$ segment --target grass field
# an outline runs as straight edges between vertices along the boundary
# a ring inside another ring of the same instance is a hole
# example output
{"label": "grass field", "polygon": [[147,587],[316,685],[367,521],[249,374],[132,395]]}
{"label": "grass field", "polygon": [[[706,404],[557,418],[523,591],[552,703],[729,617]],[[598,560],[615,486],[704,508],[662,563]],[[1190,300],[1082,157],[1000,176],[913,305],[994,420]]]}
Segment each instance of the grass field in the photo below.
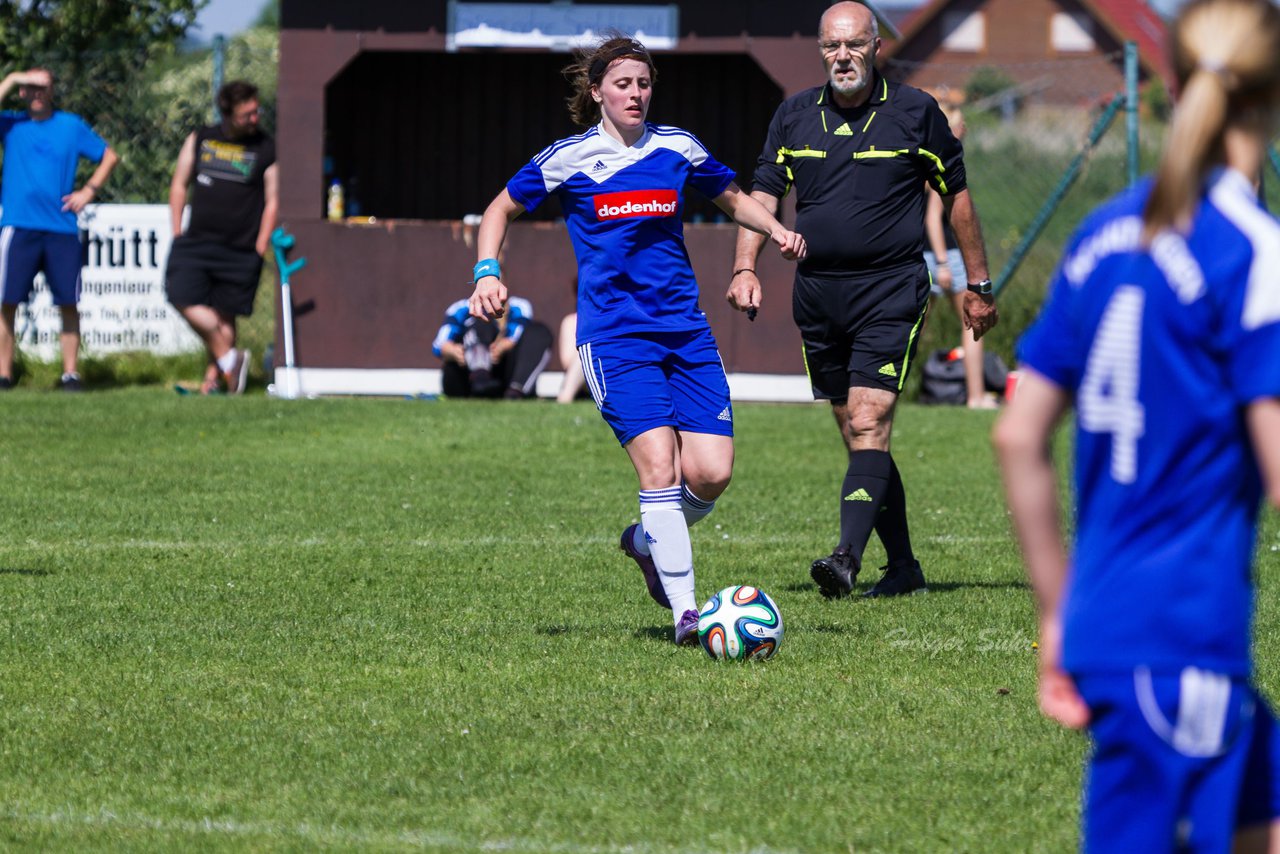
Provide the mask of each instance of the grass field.
{"label": "grass field", "polygon": [[[0,659],[0,847],[9,850],[380,850],[578,852],[1060,851],[1073,849],[1083,738],[1042,720],[1034,706],[1034,620],[987,445],[991,414],[904,405],[895,434],[895,453],[908,487],[914,538],[933,591],[904,601],[822,601],[807,575],[808,561],[831,548],[842,456],[829,414],[818,406],[740,405],[737,477],[714,514],[693,530],[700,599],[731,583],[756,583],[776,598],[788,629],[778,657],[760,665],[715,665],[700,651],[671,645],[669,615],[649,602],[637,570],[615,547],[619,530],[637,517],[634,474],[590,404],[192,398],[150,387],[72,396],[21,390],[0,397],[0,514],[5,526],[0,575],[5,650]],[[1273,513],[1263,534],[1260,669],[1264,688],[1274,684],[1280,536]],[[860,585],[871,583],[881,554],[874,544]]]}

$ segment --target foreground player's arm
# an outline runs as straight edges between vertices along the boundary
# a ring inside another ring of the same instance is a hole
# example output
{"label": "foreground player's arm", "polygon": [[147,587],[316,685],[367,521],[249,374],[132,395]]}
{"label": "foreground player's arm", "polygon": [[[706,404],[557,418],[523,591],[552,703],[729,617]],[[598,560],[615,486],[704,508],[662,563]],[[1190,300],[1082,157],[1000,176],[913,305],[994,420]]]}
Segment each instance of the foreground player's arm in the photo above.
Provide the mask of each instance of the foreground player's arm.
{"label": "foreground player's arm", "polygon": [[[766,237],[757,232],[745,227],[739,229],[735,251],[734,272],[726,298],[732,307],[740,311],[759,308],[762,301],[762,291],[759,279],[755,271],[758,257]],[[755,189],[750,195],[770,216],[776,218],[780,205],[779,197]]]}
{"label": "foreground player's arm", "polygon": [[[969,191],[965,188],[951,195],[943,197],[944,205],[971,282],[978,282],[990,278],[979,218]],[[964,298],[964,326],[973,331],[975,339],[979,339],[998,323],[998,312],[993,295],[982,295],[966,290]]]}
{"label": "foreground player's arm", "polygon": [[1266,496],[1272,506],[1280,511],[1280,398],[1265,398],[1253,402],[1247,407],[1246,416],[1254,450],[1259,464]]}
{"label": "foreground player's arm", "polygon": [[260,219],[258,235],[255,244],[255,248],[259,255],[265,257],[270,245],[270,236],[275,227],[278,209],[278,166],[274,163],[265,170],[263,176],[264,198],[264,208]]}
{"label": "foreground player's arm", "polygon": [[90,178],[80,189],[62,197],[63,204],[62,210],[78,213],[96,197],[98,191],[107,179],[119,161],[119,156],[109,145],[105,149],[102,157]]}
{"label": "foreground player's arm", "polygon": [[175,238],[182,233],[182,219],[187,199],[188,190],[193,174],[195,163],[195,133],[190,133],[184,143],[179,154],[169,189],[169,203],[172,233]]}
{"label": "foreground player's arm", "polygon": [[1046,715],[1073,729],[1088,723],[1089,713],[1067,674],[1061,668],[1061,605],[1067,570],[1066,550],[1061,529],[1057,478],[1052,459],[1051,438],[1069,403],[1068,393],[1033,371],[1025,371],[1018,384],[1018,391],[995,426],[993,440],[1002,471],[1007,501],[1040,614],[1040,707]]}
{"label": "foreground player's arm", "polygon": [[[477,236],[478,262],[498,258],[510,223],[525,211],[524,206],[514,200],[505,187],[492,201],[483,215]],[[468,302],[470,315],[484,320],[503,316],[508,295],[506,287],[498,276],[485,275],[475,280],[475,289]]]}

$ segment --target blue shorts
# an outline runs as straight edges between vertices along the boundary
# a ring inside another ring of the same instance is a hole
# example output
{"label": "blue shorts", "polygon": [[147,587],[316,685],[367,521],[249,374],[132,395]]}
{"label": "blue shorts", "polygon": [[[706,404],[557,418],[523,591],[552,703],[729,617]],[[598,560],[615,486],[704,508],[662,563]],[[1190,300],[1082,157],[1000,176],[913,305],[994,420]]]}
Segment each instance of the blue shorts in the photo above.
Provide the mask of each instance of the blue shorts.
{"label": "blue shorts", "polygon": [[599,410],[622,446],[649,429],[668,426],[683,432],[733,436],[733,418],[728,383],[716,343],[709,328],[683,332],[659,333],[611,338],[583,344],[577,348],[588,388]]}
{"label": "blue shorts", "polygon": [[78,235],[5,226],[0,232],[0,302],[7,305],[17,305],[29,300],[37,273],[42,270],[56,306],[74,306],[79,302],[81,285],[82,247]]}
{"label": "blue shorts", "polygon": [[1179,674],[1154,674],[1142,668],[1130,674],[1075,675],[1077,689],[1091,711],[1090,732],[1094,745],[1086,773],[1081,847],[1084,852],[1194,851],[1228,851],[1236,829],[1266,823],[1280,814],[1280,739],[1272,712],[1246,679],[1188,668]]}
{"label": "blue shorts", "polygon": [[[956,294],[962,294],[967,290],[968,276],[961,252],[958,248],[949,248],[947,252],[947,264],[952,276],[952,280],[949,293]],[[930,273],[931,281],[931,291],[933,296],[940,297],[947,293],[938,282],[936,261],[935,254],[927,249],[924,253],[924,259]]]}

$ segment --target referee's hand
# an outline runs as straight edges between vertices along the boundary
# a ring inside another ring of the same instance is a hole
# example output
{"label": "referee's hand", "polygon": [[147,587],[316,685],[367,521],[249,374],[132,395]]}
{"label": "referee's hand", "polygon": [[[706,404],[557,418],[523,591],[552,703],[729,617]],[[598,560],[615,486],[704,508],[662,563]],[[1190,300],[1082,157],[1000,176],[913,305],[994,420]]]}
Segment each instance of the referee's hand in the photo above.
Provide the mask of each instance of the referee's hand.
{"label": "referee's hand", "polygon": [[993,295],[989,294],[982,295],[971,291],[966,291],[963,300],[963,319],[965,328],[972,330],[975,340],[979,340],[989,331],[997,325],[999,316]]}
{"label": "referee's hand", "polygon": [[759,279],[754,270],[740,270],[733,277],[726,295],[726,299],[733,308],[739,311],[747,312],[750,319],[754,319],[754,313],[759,309],[762,299],[762,291]]}

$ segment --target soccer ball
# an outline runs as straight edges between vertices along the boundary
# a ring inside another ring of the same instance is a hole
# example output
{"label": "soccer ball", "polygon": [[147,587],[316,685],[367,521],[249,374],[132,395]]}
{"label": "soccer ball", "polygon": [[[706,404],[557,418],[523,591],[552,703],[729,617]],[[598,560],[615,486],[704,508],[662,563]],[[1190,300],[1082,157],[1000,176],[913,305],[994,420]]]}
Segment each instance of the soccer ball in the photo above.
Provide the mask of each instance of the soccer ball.
{"label": "soccer ball", "polygon": [[698,627],[699,640],[703,648],[713,660],[763,660],[774,656],[783,637],[783,623],[779,610],[769,596],[755,587],[744,585],[725,588],[713,596],[701,609]]}

